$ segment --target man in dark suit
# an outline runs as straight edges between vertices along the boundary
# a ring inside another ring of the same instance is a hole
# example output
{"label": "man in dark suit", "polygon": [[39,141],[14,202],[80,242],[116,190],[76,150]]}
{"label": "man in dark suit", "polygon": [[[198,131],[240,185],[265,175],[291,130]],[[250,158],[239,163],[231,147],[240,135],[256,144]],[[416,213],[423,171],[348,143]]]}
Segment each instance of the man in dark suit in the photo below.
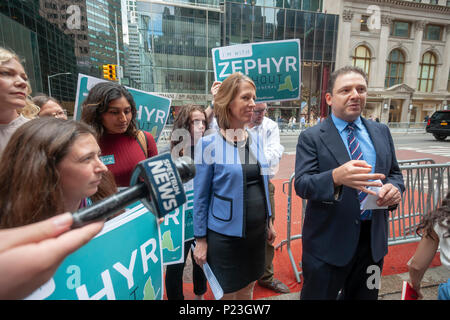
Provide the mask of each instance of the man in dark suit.
{"label": "man in dark suit", "polygon": [[[384,258],[387,253],[388,221],[389,210],[394,210],[400,201],[404,189],[403,178],[397,162],[392,138],[389,129],[386,125],[364,119],[360,116],[366,102],[367,92],[367,76],[361,69],[354,67],[344,67],[331,74],[325,101],[331,106],[332,114],[319,124],[304,131],[299,137],[296,152],[295,177],[295,188],[297,195],[308,200],[302,234],[303,248],[302,264],[304,281],[300,299],[337,299],[339,293],[339,299],[377,299],[379,286],[373,284],[369,278],[374,275],[380,277]],[[364,210],[363,199],[369,195],[376,196],[376,205],[387,209]],[[372,189],[379,186],[378,192]]]}

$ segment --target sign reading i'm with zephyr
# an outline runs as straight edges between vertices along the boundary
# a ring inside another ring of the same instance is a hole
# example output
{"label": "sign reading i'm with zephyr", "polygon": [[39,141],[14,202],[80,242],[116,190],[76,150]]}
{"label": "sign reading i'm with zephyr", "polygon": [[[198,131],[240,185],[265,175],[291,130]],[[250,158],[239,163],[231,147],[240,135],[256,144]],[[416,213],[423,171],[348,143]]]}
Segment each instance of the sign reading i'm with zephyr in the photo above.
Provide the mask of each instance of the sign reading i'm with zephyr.
{"label": "sign reading i'm with zephyr", "polygon": [[251,78],[256,86],[256,94],[258,102],[267,102],[293,100],[300,98],[301,69],[300,58],[300,43],[298,39],[242,44],[212,49],[212,54],[215,76],[215,81],[223,81],[230,75],[235,72],[241,72]]}

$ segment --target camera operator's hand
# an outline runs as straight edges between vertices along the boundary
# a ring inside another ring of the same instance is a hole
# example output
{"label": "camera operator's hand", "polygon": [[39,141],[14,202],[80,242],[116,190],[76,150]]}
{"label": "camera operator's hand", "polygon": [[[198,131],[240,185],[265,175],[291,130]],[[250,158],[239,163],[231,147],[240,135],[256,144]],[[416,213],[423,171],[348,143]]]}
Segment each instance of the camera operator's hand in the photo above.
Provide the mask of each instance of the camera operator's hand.
{"label": "camera operator's hand", "polygon": [[65,213],[40,222],[21,227],[0,230],[0,283],[0,299],[21,299],[26,297],[50,279],[65,257],[79,248],[93,238],[102,228],[104,222],[96,222],[77,229],[70,230],[73,221],[71,213]]}

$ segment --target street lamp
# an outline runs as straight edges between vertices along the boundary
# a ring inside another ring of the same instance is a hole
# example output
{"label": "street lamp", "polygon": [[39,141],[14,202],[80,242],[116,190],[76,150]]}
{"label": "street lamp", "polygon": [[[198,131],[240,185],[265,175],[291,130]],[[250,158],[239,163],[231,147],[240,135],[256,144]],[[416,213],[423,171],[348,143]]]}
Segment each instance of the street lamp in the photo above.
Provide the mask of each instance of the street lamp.
{"label": "street lamp", "polygon": [[48,89],[49,97],[52,97],[51,90],[51,85],[50,78],[61,75],[66,75],[71,74],[73,73],[67,72],[63,73],[59,73],[51,75],[48,75]]}

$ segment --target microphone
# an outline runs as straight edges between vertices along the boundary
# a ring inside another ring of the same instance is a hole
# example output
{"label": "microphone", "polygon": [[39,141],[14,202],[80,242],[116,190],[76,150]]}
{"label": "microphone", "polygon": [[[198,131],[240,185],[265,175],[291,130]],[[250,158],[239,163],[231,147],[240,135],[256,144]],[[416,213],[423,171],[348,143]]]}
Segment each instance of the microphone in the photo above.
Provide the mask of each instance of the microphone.
{"label": "microphone", "polygon": [[164,153],[139,162],[133,172],[130,183],[130,187],[121,191],[90,206],[79,210],[72,214],[73,219],[73,223],[72,227],[80,227],[92,222],[105,219],[114,214],[119,210],[139,200],[153,213],[159,218],[163,217],[168,213],[172,211],[186,202],[186,196],[184,190],[183,183],[192,179],[195,175],[195,165],[191,158],[185,156],[172,161],[170,153]]}

